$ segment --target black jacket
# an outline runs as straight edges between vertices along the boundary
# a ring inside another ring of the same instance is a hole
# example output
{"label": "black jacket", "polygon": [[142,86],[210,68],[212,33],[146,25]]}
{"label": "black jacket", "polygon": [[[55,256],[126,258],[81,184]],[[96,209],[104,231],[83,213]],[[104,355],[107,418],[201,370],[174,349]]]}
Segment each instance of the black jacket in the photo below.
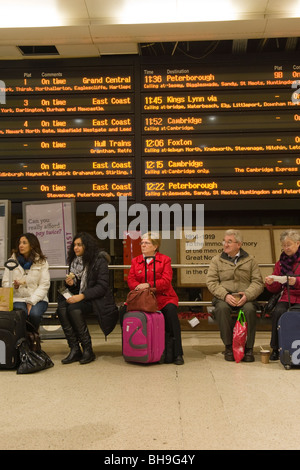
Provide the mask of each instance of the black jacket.
{"label": "black jacket", "polygon": [[86,300],[92,302],[93,312],[97,317],[99,324],[105,336],[109,335],[115,327],[119,318],[119,314],[118,309],[115,303],[113,295],[109,285],[109,275],[108,264],[109,256],[105,251],[101,251],[96,255],[92,265],[88,266],[87,279],[87,286],[83,292]]}

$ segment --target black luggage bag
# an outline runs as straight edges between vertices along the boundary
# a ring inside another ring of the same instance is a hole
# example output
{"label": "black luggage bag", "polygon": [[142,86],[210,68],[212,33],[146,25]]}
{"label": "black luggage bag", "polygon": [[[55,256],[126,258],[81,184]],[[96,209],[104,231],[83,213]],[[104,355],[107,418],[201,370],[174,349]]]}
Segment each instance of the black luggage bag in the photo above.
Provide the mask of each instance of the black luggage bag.
{"label": "black luggage bag", "polygon": [[0,311],[0,369],[12,369],[17,367],[19,363],[19,352],[16,347],[18,340],[26,337],[26,322],[27,314],[22,310],[13,310],[11,311]]}
{"label": "black luggage bag", "polygon": [[278,325],[279,355],[280,361],[286,370],[291,369],[292,366],[300,366],[300,313],[299,308],[291,307],[290,302],[290,298],[289,285],[287,281],[287,287],[289,306],[288,311],[286,312],[279,318]]}
{"label": "black luggage bag", "polygon": [[292,366],[300,366],[300,311],[291,308],[281,316],[278,322],[279,353],[280,361],[286,370],[291,369]]}

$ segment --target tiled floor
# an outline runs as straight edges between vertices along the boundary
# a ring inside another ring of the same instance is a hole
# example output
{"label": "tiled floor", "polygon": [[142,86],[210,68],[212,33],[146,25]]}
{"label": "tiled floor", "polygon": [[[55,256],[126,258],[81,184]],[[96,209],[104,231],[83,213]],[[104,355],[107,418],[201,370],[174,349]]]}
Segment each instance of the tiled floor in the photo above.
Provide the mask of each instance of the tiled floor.
{"label": "tiled floor", "polygon": [[98,327],[94,325],[91,330],[97,360],[87,365],[62,365],[60,361],[67,354],[68,348],[64,339],[48,339],[43,342],[43,348],[53,359],[55,366],[51,369],[31,375],[21,376],[14,371],[1,371],[0,432],[0,449],[92,449],[115,450],[190,450],[213,449],[299,449],[300,411],[299,403],[300,389],[300,370],[286,370],[279,362],[266,364],[260,363],[259,348],[269,344],[270,332],[257,332],[255,348],[256,361],[252,363],[227,363],[222,354],[223,347],[217,331],[182,331],[185,365],[138,365],[126,363],[122,358],[120,327],[116,328],[106,342]]}

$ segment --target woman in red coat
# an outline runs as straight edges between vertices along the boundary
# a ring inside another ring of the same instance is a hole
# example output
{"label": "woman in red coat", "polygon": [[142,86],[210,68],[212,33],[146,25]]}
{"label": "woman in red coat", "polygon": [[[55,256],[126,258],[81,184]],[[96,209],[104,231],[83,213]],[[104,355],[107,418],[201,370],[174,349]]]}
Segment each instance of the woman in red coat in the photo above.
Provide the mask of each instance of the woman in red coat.
{"label": "woman in red coat", "polygon": [[130,290],[139,289],[143,289],[147,287],[154,287],[154,263],[153,259],[147,260],[147,282],[145,282],[145,262],[144,258],[150,256],[155,256],[155,278],[156,296],[159,310],[163,313],[165,320],[166,333],[169,333],[174,343],[174,364],[181,365],[184,363],[182,346],[180,325],[177,313],[178,301],[178,297],[171,284],[173,275],[171,264],[171,259],[167,256],[159,253],[160,239],[158,234],[148,233],[142,236],[141,247],[142,254],[133,259],[127,281]]}

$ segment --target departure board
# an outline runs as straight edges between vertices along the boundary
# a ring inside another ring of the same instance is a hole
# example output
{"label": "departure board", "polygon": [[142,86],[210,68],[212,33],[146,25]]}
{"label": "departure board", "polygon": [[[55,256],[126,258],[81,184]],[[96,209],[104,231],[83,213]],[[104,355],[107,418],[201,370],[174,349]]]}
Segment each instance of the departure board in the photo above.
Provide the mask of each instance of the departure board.
{"label": "departure board", "polygon": [[105,182],[109,178],[101,179],[95,177],[93,181],[87,182],[85,178],[79,182],[74,179],[70,180],[56,180],[52,177],[51,181],[39,182],[26,181],[26,183],[16,181],[1,183],[0,188],[0,197],[5,197],[11,200],[15,199],[17,193],[20,200],[52,199],[71,198],[81,200],[115,200],[122,196],[126,196],[131,200],[134,195],[134,186],[132,182],[119,181],[114,177],[112,182]]}
{"label": "departure board", "polygon": [[59,156],[74,157],[86,155],[86,157],[93,156],[103,156],[105,155],[117,157],[123,154],[134,155],[134,150],[133,137],[127,137],[122,138],[114,136],[110,137],[100,137],[81,138],[76,137],[76,139],[68,137],[47,138],[41,137],[34,139],[22,136],[21,138],[9,140],[1,137],[0,154],[1,158],[9,157],[10,159],[15,158],[20,159],[20,157],[26,158],[35,157]]}
{"label": "departure board", "polygon": [[164,66],[143,66],[143,88],[146,90],[191,90],[237,89],[279,87],[290,87],[295,80],[300,77],[300,67],[297,58],[295,62],[286,62],[281,60],[277,63],[265,63],[255,64],[250,61],[244,64],[237,64],[232,61],[223,65],[218,65],[217,60],[212,64],[191,65],[186,67],[176,67],[168,65]]}
{"label": "departure board", "polygon": [[207,201],[223,201],[294,200],[300,196],[300,63],[298,56],[278,56],[259,60],[255,58],[238,58],[225,60],[181,61],[135,57],[108,57],[101,59],[2,62],[0,70],[0,80],[5,83],[5,102],[0,102],[0,198],[14,201],[71,198],[84,202],[117,201],[121,195],[134,202],[169,201],[203,203]]}
{"label": "departure board", "polygon": [[130,200],[135,200],[135,108],[134,69],[132,65],[118,66],[113,63],[109,66],[81,65],[81,61],[53,62],[46,62],[37,61],[33,66],[29,63],[1,69],[1,79],[5,84],[6,102],[0,105],[0,197],[19,200],[73,198],[79,201],[116,200],[121,196],[127,196]]}
{"label": "departure board", "polygon": [[235,200],[296,199],[300,194],[300,96],[296,80],[300,77],[300,60],[293,61],[267,61],[259,63],[223,63],[177,65],[145,64],[141,69],[141,87],[143,195],[144,200],[205,201]]}
{"label": "departure board", "polygon": [[229,178],[202,179],[194,178],[190,180],[184,179],[174,179],[172,181],[146,181],[144,190],[146,196],[153,198],[185,198],[192,199],[196,197],[213,199],[232,198],[234,199],[238,197],[248,198],[267,197],[281,197],[286,196],[299,198],[300,194],[300,178],[281,178],[277,182],[273,179],[260,177],[251,178],[253,179],[243,177],[233,180]]}
{"label": "departure board", "polygon": [[46,179],[56,177],[69,178],[71,177],[76,178],[80,177],[85,178],[104,177],[131,177],[133,173],[133,160],[127,160],[122,158],[118,160],[108,159],[89,159],[88,161],[79,158],[71,160],[66,159],[62,160],[44,160],[48,163],[29,160],[25,163],[0,160],[0,179],[11,179],[15,178],[22,179],[34,179],[39,178]]}
{"label": "departure board", "polygon": [[64,96],[66,93],[99,92],[132,91],[133,79],[133,70],[129,67],[119,67],[115,65],[108,67],[103,67],[100,65],[92,67],[86,67],[82,61],[78,60],[76,68],[71,65],[66,68],[60,62],[56,62],[53,66],[47,64],[40,68],[31,65],[32,63],[22,67],[22,69],[14,69],[10,68],[1,70],[1,80],[5,82],[6,86],[6,94],[26,95],[45,93],[48,95],[55,93],[62,93]]}

